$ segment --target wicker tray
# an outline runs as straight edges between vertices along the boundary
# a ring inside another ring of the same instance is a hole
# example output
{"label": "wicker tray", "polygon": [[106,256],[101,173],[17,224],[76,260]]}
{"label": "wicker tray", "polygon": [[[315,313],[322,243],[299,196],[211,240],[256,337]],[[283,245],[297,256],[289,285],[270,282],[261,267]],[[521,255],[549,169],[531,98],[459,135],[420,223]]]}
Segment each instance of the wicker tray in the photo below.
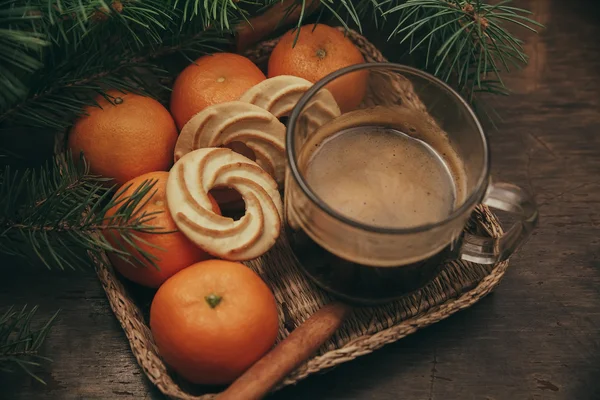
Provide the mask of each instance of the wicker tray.
{"label": "wicker tray", "polygon": [[[453,260],[440,267],[437,276],[423,288],[385,306],[358,308],[331,339],[324,345],[314,357],[291,373],[276,389],[295,383],[313,374],[352,360],[402,338],[474,304],[489,293],[498,285],[508,266],[508,261],[492,266],[482,265]],[[107,256],[94,259],[95,267],[112,309],[128,339],[133,353],[146,376],[163,394],[176,399],[212,399],[221,388],[192,386],[186,383],[170,370],[161,359],[153,340],[148,324],[148,312],[153,293],[121,280],[107,260]],[[284,236],[266,255],[247,264],[261,276],[273,291],[279,306],[280,326],[278,341],[282,340],[296,327],[325,304],[331,301],[330,297],[305,277],[292,254]],[[466,228],[470,232],[496,237],[502,233],[500,224],[487,207],[479,206],[474,212]],[[377,49],[358,33],[351,31],[347,35],[359,47],[367,62],[378,62],[387,61]],[[260,44],[244,54],[263,67],[277,40],[272,40]],[[403,86],[400,81],[399,96],[407,106],[423,107],[409,86]],[[60,147],[64,148],[63,140]]]}

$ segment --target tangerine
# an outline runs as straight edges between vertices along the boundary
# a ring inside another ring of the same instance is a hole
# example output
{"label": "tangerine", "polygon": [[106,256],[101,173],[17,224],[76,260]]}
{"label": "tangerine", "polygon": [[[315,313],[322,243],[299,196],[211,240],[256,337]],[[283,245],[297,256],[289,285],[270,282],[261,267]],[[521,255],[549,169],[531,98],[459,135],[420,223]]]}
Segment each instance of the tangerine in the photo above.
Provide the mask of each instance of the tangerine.
{"label": "tangerine", "polygon": [[[110,260],[115,269],[128,279],[141,285],[155,288],[159,286],[170,277],[182,269],[196,262],[208,259],[212,257],[199,248],[180,232],[169,212],[166,200],[166,184],[169,173],[161,171],[148,173],[135,178],[126,183],[121,191],[115,194],[114,200],[119,202],[105,214],[105,222],[110,223],[110,217],[114,216],[123,202],[130,196],[145,182],[154,182],[152,189],[146,194],[132,214],[140,216],[142,212],[153,214],[152,218],[147,224],[157,227],[157,231],[136,233],[137,239],[133,239],[136,246],[143,251],[155,257],[154,265],[143,257],[135,247],[121,239],[118,230],[109,230],[105,236],[111,245],[126,251],[131,255],[124,259],[113,253],[109,253]],[[220,213],[219,207],[211,197],[214,212]]]}
{"label": "tangerine", "polygon": [[259,68],[247,58],[233,53],[217,53],[201,57],[182,71],[177,78],[173,87],[170,104],[170,109],[180,131],[188,120],[208,106],[224,102],[236,100],[249,89],[266,78]]}
{"label": "tangerine", "polygon": [[220,260],[208,260],[193,265],[179,272],[164,283],[154,297],[150,312],[150,327],[159,352],[168,365],[190,382],[200,384],[226,384],[232,382],[273,347],[278,334],[278,313],[275,298],[268,287],[257,274],[243,264]]}
{"label": "tangerine", "polygon": [[69,134],[68,145],[75,157],[82,152],[89,163],[91,172],[109,178],[113,178],[115,183],[120,185],[144,173],[169,169],[173,162],[173,152],[178,135],[175,124],[167,109],[157,101],[149,97],[113,90],[106,93],[112,99],[112,103],[102,95],[95,99],[99,107],[89,106],[84,110],[85,114],[76,121]]}
{"label": "tangerine", "polygon": [[[364,57],[355,45],[339,30],[329,26],[320,24],[303,25],[298,33],[294,28],[286,33],[272,51],[268,64],[268,76],[291,75],[303,78],[315,83],[327,75],[337,70],[348,66],[365,62]],[[326,87],[332,94],[343,112],[351,111],[358,107],[366,93],[368,73],[365,69],[341,76],[330,83]],[[294,45],[297,33],[297,41]]]}

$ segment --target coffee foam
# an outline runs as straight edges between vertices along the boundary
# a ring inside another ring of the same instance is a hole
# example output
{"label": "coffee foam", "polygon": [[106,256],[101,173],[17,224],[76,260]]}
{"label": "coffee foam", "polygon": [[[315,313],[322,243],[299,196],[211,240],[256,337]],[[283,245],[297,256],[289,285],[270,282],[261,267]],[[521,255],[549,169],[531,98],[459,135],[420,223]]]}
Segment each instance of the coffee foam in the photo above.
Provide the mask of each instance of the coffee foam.
{"label": "coffee foam", "polygon": [[323,126],[310,136],[299,157],[299,165],[309,185],[318,197],[335,210],[346,217],[367,225],[392,228],[406,228],[441,221],[465,200],[465,180],[464,166],[447,138],[424,114],[404,108],[393,108],[375,107],[345,114]]}

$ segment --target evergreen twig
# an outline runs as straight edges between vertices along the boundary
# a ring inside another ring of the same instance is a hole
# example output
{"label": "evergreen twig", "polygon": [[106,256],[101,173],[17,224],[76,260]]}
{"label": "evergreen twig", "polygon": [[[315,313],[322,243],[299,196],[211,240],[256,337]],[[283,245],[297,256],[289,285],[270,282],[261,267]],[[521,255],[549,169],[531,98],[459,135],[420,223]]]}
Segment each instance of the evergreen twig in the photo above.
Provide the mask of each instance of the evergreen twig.
{"label": "evergreen twig", "polygon": [[527,56],[524,52],[519,41],[503,26],[504,22],[524,27],[535,32],[535,27],[542,27],[539,23],[527,17],[528,11],[507,5],[511,0],[505,0],[493,5],[480,0],[417,0],[395,1],[389,0],[385,3],[400,3],[389,7],[382,13],[390,19],[398,20],[389,37],[400,37],[400,43],[409,43],[409,53],[420,52],[424,54],[424,68],[445,80],[450,82],[472,100],[475,92],[485,92],[495,94],[508,94],[507,89],[501,78],[501,71],[510,72],[511,68],[519,68],[527,63]]}
{"label": "evergreen twig", "polygon": [[53,323],[58,315],[58,311],[42,325],[36,328],[32,328],[32,322],[38,307],[35,306],[29,309],[25,306],[19,310],[11,306],[6,312],[0,315],[0,371],[5,372],[12,372],[17,369],[20,369],[41,383],[46,383],[31,370],[41,366],[43,361],[52,361],[48,358],[44,357],[39,354],[39,350],[47,336]]}
{"label": "evergreen twig", "polygon": [[[84,159],[76,163],[67,155],[57,156],[52,165],[36,171],[12,172],[8,167],[0,178],[0,253],[21,257],[33,263],[41,261],[47,268],[74,269],[90,265],[89,256],[99,256],[101,252],[108,251],[130,262],[129,254],[141,265],[155,265],[156,257],[143,250],[140,245],[143,241],[137,236],[141,233],[169,233],[150,223],[156,214],[141,211],[141,205],[152,197],[155,181],[144,182],[128,197],[121,195],[127,187],[122,189],[111,199],[113,192],[105,185],[108,180],[90,174]],[[109,219],[104,216],[109,209],[117,209]],[[125,244],[132,245],[134,255],[124,249]]]}

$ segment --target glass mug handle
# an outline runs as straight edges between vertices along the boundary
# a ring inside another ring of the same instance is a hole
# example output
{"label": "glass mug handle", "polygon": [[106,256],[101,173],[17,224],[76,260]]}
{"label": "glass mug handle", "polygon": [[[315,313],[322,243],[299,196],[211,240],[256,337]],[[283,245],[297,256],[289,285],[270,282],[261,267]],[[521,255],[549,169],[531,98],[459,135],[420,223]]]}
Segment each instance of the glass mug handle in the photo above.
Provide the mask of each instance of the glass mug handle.
{"label": "glass mug handle", "polygon": [[508,259],[530,236],[538,221],[538,210],[533,198],[518,186],[506,183],[490,183],[482,203],[492,208],[508,212],[517,216],[519,220],[500,236],[496,238],[487,237],[466,233],[464,234],[462,246],[459,252],[459,258],[481,264],[493,264]]}

